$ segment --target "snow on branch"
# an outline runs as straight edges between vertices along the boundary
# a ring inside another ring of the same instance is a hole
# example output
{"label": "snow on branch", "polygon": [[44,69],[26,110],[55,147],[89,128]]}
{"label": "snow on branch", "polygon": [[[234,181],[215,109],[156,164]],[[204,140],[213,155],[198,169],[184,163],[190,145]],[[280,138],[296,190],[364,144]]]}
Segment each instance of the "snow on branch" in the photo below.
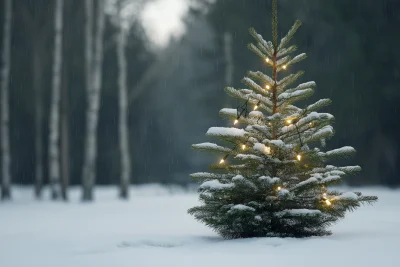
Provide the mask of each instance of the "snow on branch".
{"label": "snow on branch", "polygon": [[238,137],[244,137],[247,133],[245,130],[232,127],[228,128],[229,127],[212,127],[210,128],[209,128],[206,134],[206,135],[211,136],[215,136]]}
{"label": "snow on branch", "polygon": [[235,156],[236,159],[243,160],[251,160],[261,162],[263,162],[263,158],[255,155],[249,154],[239,154]]}
{"label": "snow on branch", "polygon": [[304,72],[302,71],[298,71],[297,73],[293,74],[291,74],[285,77],[279,81],[278,81],[277,85],[277,89],[279,90],[283,90],[298,79],[298,78],[304,74]]}
{"label": "snow on branch", "polygon": [[275,212],[275,214],[274,215],[278,217],[291,216],[318,216],[322,214],[320,210],[302,209],[287,209],[279,212]]}
{"label": "snow on branch", "polygon": [[335,197],[334,199],[337,200],[358,200],[358,196],[355,193],[351,192],[345,192],[340,195]]}
{"label": "snow on branch", "polygon": [[318,110],[323,107],[330,105],[333,102],[329,99],[321,99],[319,100],[313,104],[310,105],[306,108],[308,112],[312,112]]}
{"label": "snow on branch", "polygon": [[[278,101],[284,101],[284,103],[293,103],[293,102],[307,98],[313,94],[314,92],[314,90],[310,88],[309,89],[299,90],[297,90],[293,92],[287,92],[281,93],[278,97]],[[281,102],[280,104],[282,104]]]}
{"label": "snow on branch", "polygon": [[192,148],[197,149],[195,150],[208,151],[219,152],[224,153],[228,153],[232,151],[232,149],[231,149],[217,145],[218,144],[207,142],[203,142],[205,143],[194,144],[193,143]]}
{"label": "snow on branch", "polygon": [[267,52],[270,57],[272,57],[274,53],[274,51],[272,43],[270,42],[265,41],[261,35],[256,32],[254,28],[250,28],[249,31],[249,32],[258,43],[260,43]]}
{"label": "snow on branch", "polygon": [[194,173],[190,174],[190,178],[191,177],[194,179],[227,179],[231,177],[233,175],[225,174],[210,173],[206,172],[196,172],[198,173]]}
{"label": "snow on branch", "polygon": [[241,211],[249,211],[253,212],[256,210],[253,208],[242,204],[238,204],[233,206],[232,206],[228,212]]}
{"label": "snow on branch", "polygon": [[325,152],[319,152],[319,155],[326,159],[327,160],[331,160],[348,158],[353,156],[356,154],[356,150],[352,147],[348,146],[346,146],[344,147],[328,151],[324,153]]}
{"label": "snow on branch", "polygon": [[252,78],[257,79],[264,83],[271,85],[275,84],[274,83],[274,80],[269,76],[259,71],[256,72],[250,71],[246,74]]}
{"label": "snow on branch", "polygon": [[227,184],[224,184],[217,180],[211,180],[205,182],[200,185],[200,189],[205,190],[220,190],[229,189],[235,186],[231,183]]}
{"label": "snow on branch", "polygon": [[287,48],[282,49],[277,53],[277,57],[281,57],[289,54],[297,50],[297,46],[295,45],[293,45]]}
{"label": "snow on branch", "polygon": [[297,30],[301,25],[302,24],[301,21],[297,20],[296,21],[289,31],[288,32],[286,36],[282,38],[280,43],[278,47],[278,51],[279,51],[285,47],[289,42]]}
{"label": "snow on branch", "polygon": [[246,77],[242,79],[242,83],[248,86],[255,91],[256,91],[264,95],[268,95],[269,93],[268,91],[264,89],[251,79],[251,78]]}

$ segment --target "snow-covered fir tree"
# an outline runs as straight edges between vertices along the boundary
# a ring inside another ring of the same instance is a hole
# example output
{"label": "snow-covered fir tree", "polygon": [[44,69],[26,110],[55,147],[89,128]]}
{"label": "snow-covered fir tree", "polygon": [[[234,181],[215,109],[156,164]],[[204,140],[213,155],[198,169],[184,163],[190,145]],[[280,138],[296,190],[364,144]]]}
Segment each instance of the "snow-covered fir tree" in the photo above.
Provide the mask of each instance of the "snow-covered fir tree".
{"label": "snow-covered fir tree", "polygon": [[374,196],[364,196],[359,192],[342,192],[328,189],[328,186],[339,184],[343,176],[357,173],[362,169],[358,166],[332,166],[329,161],[348,158],[356,153],[355,149],[348,146],[324,152],[325,141],[334,135],[332,124],[334,116],[328,113],[317,112],[332,102],[328,99],[323,99],[302,108],[294,105],[298,101],[306,99],[313,94],[316,84],[312,81],[292,86],[304,72],[289,73],[293,65],[306,58],[304,53],[292,56],[298,47],[288,44],[302,23],[298,20],[278,44],[277,21],[277,6],[274,0],[272,16],[272,41],[265,41],[261,35],[251,28],[250,33],[255,40],[255,44],[249,44],[249,49],[261,58],[269,68],[269,74],[258,71],[250,71],[242,81],[247,88],[241,89],[226,87],[225,92],[243,102],[235,109],[223,108],[220,112],[221,116],[232,121],[234,127],[211,127],[207,132],[207,136],[220,140],[222,144],[208,143],[195,144],[192,148],[222,154],[219,162],[209,168],[214,172],[202,172],[191,174],[192,178],[202,183],[199,189],[201,205],[188,210],[194,217],[212,228],[225,238],[268,237],[295,237],[320,236],[329,234],[328,226],[344,217],[346,211],[352,211],[363,203],[372,203],[378,199]]}

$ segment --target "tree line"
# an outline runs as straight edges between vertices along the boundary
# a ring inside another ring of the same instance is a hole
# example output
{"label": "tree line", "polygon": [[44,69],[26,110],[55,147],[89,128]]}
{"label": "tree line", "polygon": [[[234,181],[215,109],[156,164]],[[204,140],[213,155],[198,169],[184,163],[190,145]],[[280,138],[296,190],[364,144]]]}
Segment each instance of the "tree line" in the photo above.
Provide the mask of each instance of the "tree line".
{"label": "tree line", "polygon": [[[164,49],[155,48],[139,20],[139,13],[134,13],[128,25],[120,26],[118,1],[63,1],[62,16],[60,67],[56,67],[56,13],[58,1],[47,0],[27,1],[10,1],[12,12],[7,13],[6,3],[10,0],[2,0],[0,13],[2,45],[0,52],[2,56],[1,93],[1,174],[2,184],[35,184],[36,195],[41,197],[43,185],[49,184],[53,195],[62,196],[70,185],[78,185],[89,189],[95,184],[118,185],[120,196],[128,181],[134,184],[154,183],[187,185],[191,183],[189,173],[204,168],[216,159],[191,151],[190,145],[204,140],[204,129],[221,124],[218,112],[222,107],[235,108],[238,104],[224,94],[223,89],[227,84],[239,88],[247,70],[263,68],[245,47],[250,39],[247,29],[252,26],[265,36],[270,30],[270,1],[224,0],[191,0],[190,10],[184,20],[186,31],[180,38],[173,40]],[[358,150],[354,163],[362,166],[364,171],[360,175],[349,180],[349,184],[357,185],[368,184],[399,185],[400,144],[397,140],[400,124],[396,117],[399,99],[400,71],[399,39],[397,33],[399,2],[395,0],[377,1],[356,1],[278,0],[279,32],[285,32],[293,22],[293,18],[300,18],[304,23],[294,41],[300,50],[311,56],[300,67],[306,70],[304,78],[314,77],[317,85],[314,98],[330,97],[334,103],[327,111],[335,115],[337,134],[326,145],[334,147],[350,144]],[[139,12],[147,1],[125,1],[121,6],[136,2],[134,9]],[[104,22],[100,20],[98,7],[104,5]],[[102,39],[102,51],[99,58],[98,39]],[[94,192],[87,189],[85,193],[88,199]],[[103,35],[97,30],[103,26]],[[59,81],[59,99],[57,93]]]}

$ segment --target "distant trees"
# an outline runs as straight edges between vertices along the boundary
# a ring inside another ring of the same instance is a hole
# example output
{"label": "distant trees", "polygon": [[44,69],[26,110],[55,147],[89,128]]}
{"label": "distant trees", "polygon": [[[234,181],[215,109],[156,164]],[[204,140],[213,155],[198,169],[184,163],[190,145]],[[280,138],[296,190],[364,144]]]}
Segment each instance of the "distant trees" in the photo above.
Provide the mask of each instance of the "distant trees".
{"label": "distant trees", "polygon": [[11,154],[10,150],[9,125],[9,90],[10,68],[11,61],[10,59],[11,33],[12,11],[12,0],[5,0],[4,5],[3,37],[3,43],[1,59],[1,119],[0,123],[1,133],[1,156],[2,162],[1,166],[2,170],[1,191],[1,199],[11,199],[11,175],[10,170]]}

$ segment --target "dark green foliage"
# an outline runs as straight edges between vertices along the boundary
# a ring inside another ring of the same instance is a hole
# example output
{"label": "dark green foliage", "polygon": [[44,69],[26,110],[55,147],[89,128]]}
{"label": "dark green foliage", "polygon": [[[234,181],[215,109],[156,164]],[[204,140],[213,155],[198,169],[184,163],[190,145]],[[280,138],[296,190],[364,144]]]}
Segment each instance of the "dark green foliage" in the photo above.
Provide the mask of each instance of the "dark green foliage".
{"label": "dark green foliage", "polygon": [[[313,95],[315,82],[303,83],[293,88],[287,88],[303,74],[301,70],[294,74],[287,74],[292,65],[307,57],[304,53],[292,58],[288,54],[296,49],[286,47],[301,23],[297,21],[280,43],[272,46],[266,41],[251,27],[250,32],[259,46],[249,45],[249,49],[262,58],[271,70],[269,74],[258,72],[248,72],[248,76],[241,81],[248,89],[225,88],[226,93],[245,102],[236,109],[223,108],[219,114],[233,121],[236,127],[211,127],[206,134],[223,142],[223,146],[211,143],[204,143],[193,145],[195,149],[225,154],[219,163],[209,166],[214,173],[194,173],[191,177],[202,183],[199,190],[201,206],[191,208],[188,212],[226,238],[269,237],[303,237],[329,235],[327,227],[344,217],[346,211],[352,211],[363,203],[372,203],[378,199],[374,196],[364,196],[360,193],[330,191],[326,187],[340,183],[343,176],[354,173],[360,170],[359,166],[338,167],[326,164],[330,161],[349,158],[356,153],[353,147],[344,147],[323,152],[320,147],[325,147],[325,141],[334,135],[332,124],[334,118],[331,114],[316,112],[321,108],[331,103],[329,99],[323,99],[303,109],[292,105]],[[253,106],[255,111],[249,111]]]}

